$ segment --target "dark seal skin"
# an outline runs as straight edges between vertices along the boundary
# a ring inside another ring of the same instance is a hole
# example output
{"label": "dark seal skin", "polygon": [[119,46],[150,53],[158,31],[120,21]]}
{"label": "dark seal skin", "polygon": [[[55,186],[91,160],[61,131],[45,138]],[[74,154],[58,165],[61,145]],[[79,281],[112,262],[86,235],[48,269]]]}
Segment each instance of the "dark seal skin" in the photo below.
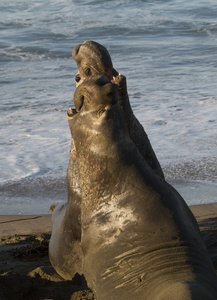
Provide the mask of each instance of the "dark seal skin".
{"label": "dark seal skin", "polygon": [[81,210],[83,265],[83,272],[89,286],[93,291],[97,300],[127,299],[131,300],[217,300],[217,279],[215,271],[195,219],[185,202],[176,190],[159,176],[154,173],[143,158],[137,147],[129,137],[124,114],[118,104],[117,86],[104,76],[100,77],[96,76],[85,81],[75,90],[74,101],[77,110],[69,113],[71,135],[75,144],[79,174],[83,178],[81,190],[82,205]]}
{"label": "dark seal skin", "polygon": [[76,86],[78,87],[83,81],[91,76],[98,75],[104,75],[118,85],[118,104],[122,109],[124,113],[130,137],[137,147],[143,157],[148,164],[155,173],[164,178],[163,172],[159,162],[152,147],[148,137],[143,127],[135,116],[132,110],[129,99],[127,91],[127,86],[126,77],[116,71],[113,67],[112,61],[109,53],[106,48],[99,44],[93,41],[85,41],[85,42],[75,47],[72,52],[72,56],[76,63],[77,63],[78,69],[77,75],[75,77]]}

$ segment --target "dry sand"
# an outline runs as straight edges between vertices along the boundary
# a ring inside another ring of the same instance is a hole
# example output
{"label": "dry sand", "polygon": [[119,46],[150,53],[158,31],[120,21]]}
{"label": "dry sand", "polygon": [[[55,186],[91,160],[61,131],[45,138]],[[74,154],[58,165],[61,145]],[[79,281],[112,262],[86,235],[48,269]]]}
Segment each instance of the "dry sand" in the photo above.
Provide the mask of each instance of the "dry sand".
{"label": "dry sand", "polygon": [[[52,299],[58,300],[79,299],[94,299],[92,292],[86,287],[85,280],[78,277],[73,282],[63,280],[53,269],[48,258],[48,245],[51,229],[51,215],[39,215],[23,216],[2,215],[0,218],[0,300],[9,299],[29,299],[33,300]],[[200,228],[214,265],[217,271],[217,203],[205,205],[192,206],[191,209],[198,221]]]}

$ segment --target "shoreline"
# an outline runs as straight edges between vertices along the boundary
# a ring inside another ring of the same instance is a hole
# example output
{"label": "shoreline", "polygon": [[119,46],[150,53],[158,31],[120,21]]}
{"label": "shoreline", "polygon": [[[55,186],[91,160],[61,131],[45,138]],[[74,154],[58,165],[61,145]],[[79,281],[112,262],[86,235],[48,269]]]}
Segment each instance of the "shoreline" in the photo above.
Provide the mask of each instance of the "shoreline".
{"label": "shoreline", "polygon": [[[17,299],[24,299],[39,300],[48,299],[59,300],[63,299],[74,300],[94,300],[92,292],[87,288],[85,281],[80,278],[69,281],[62,279],[55,271],[51,265],[48,256],[48,247],[51,231],[51,214],[42,214],[40,215],[0,215],[0,299],[4,300]],[[194,205],[190,207],[197,220],[203,237],[206,244],[215,268],[217,272],[217,203]]]}
{"label": "shoreline", "polygon": [[[43,233],[47,233],[51,232],[52,227],[51,220],[52,214],[30,214],[28,215],[0,215],[0,237],[10,235],[16,234],[20,235],[31,234]],[[215,203],[203,204],[193,205],[189,206],[189,207],[196,218],[198,222],[206,218],[217,218],[217,202]]]}
{"label": "shoreline", "polygon": [[[9,185],[1,186],[0,197],[0,215],[40,215],[49,214],[49,207],[55,202],[65,202],[67,199],[67,190],[66,181],[63,185],[63,179],[51,182],[50,178],[48,183],[39,180],[40,184],[38,186],[36,181],[31,182],[32,178],[29,182],[25,180],[21,183],[12,183]],[[188,205],[191,206],[207,204],[213,203],[217,203],[217,186],[216,182],[206,181],[199,181],[189,180],[188,182],[184,181],[174,180],[166,174],[166,181],[178,191]],[[36,188],[41,192],[37,192],[37,196],[32,192]],[[47,188],[49,183],[50,186],[49,191]]]}

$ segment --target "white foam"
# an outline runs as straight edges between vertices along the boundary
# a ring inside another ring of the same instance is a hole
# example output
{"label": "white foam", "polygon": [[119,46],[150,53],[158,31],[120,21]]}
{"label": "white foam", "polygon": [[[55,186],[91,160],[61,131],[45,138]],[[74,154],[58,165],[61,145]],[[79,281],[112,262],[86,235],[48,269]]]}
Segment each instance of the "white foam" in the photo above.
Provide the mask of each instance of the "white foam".
{"label": "white foam", "polygon": [[[135,113],[147,132],[153,147],[163,167],[194,160],[195,165],[199,160],[212,161],[215,169],[217,135],[216,106],[217,102],[216,67],[216,2],[212,0],[195,4],[186,0],[176,2],[144,1],[93,1],[71,2],[67,0],[46,3],[30,1],[10,1],[2,0],[0,4],[1,33],[3,37],[0,51],[1,69],[1,100],[0,104],[1,116],[0,120],[1,134],[0,181],[4,184],[24,178],[42,176],[47,174],[58,177],[66,173],[70,148],[70,133],[65,112],[73,105],[74,77],[77,71],[76,65],[71,56],[72,47],[86,40],[95,40],[104,45],[110,52],[115,68],[127,77],[129,95]],[[213,181],[213,170],[209,172],[209,167],[205,179]]]}

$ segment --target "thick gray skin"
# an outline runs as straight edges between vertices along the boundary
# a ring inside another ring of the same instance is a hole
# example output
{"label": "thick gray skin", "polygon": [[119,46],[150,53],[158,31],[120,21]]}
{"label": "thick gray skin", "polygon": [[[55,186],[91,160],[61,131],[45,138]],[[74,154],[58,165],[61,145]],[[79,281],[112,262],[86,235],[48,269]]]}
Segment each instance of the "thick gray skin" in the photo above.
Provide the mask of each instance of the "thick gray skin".
{"label": "thick gray skin", "polygon": [[105,77],[94,77],[84,82],[77,88],[74,97],[75,106],[79,113],[69,114],[71,134],[75,144],[80,175],[83,179],[81,194],[82,200],[82,232],[83,268],[84,274],[89,286],[94,292],[97,300],[111,299],[166,300],[212,300],[217,299],[217,280],[214,268],[202,238],[196,221],[185,202],[175,189],[168,184],[152,171],[143,158],[129,136],[123,112],[117,104],[117,88]]}

